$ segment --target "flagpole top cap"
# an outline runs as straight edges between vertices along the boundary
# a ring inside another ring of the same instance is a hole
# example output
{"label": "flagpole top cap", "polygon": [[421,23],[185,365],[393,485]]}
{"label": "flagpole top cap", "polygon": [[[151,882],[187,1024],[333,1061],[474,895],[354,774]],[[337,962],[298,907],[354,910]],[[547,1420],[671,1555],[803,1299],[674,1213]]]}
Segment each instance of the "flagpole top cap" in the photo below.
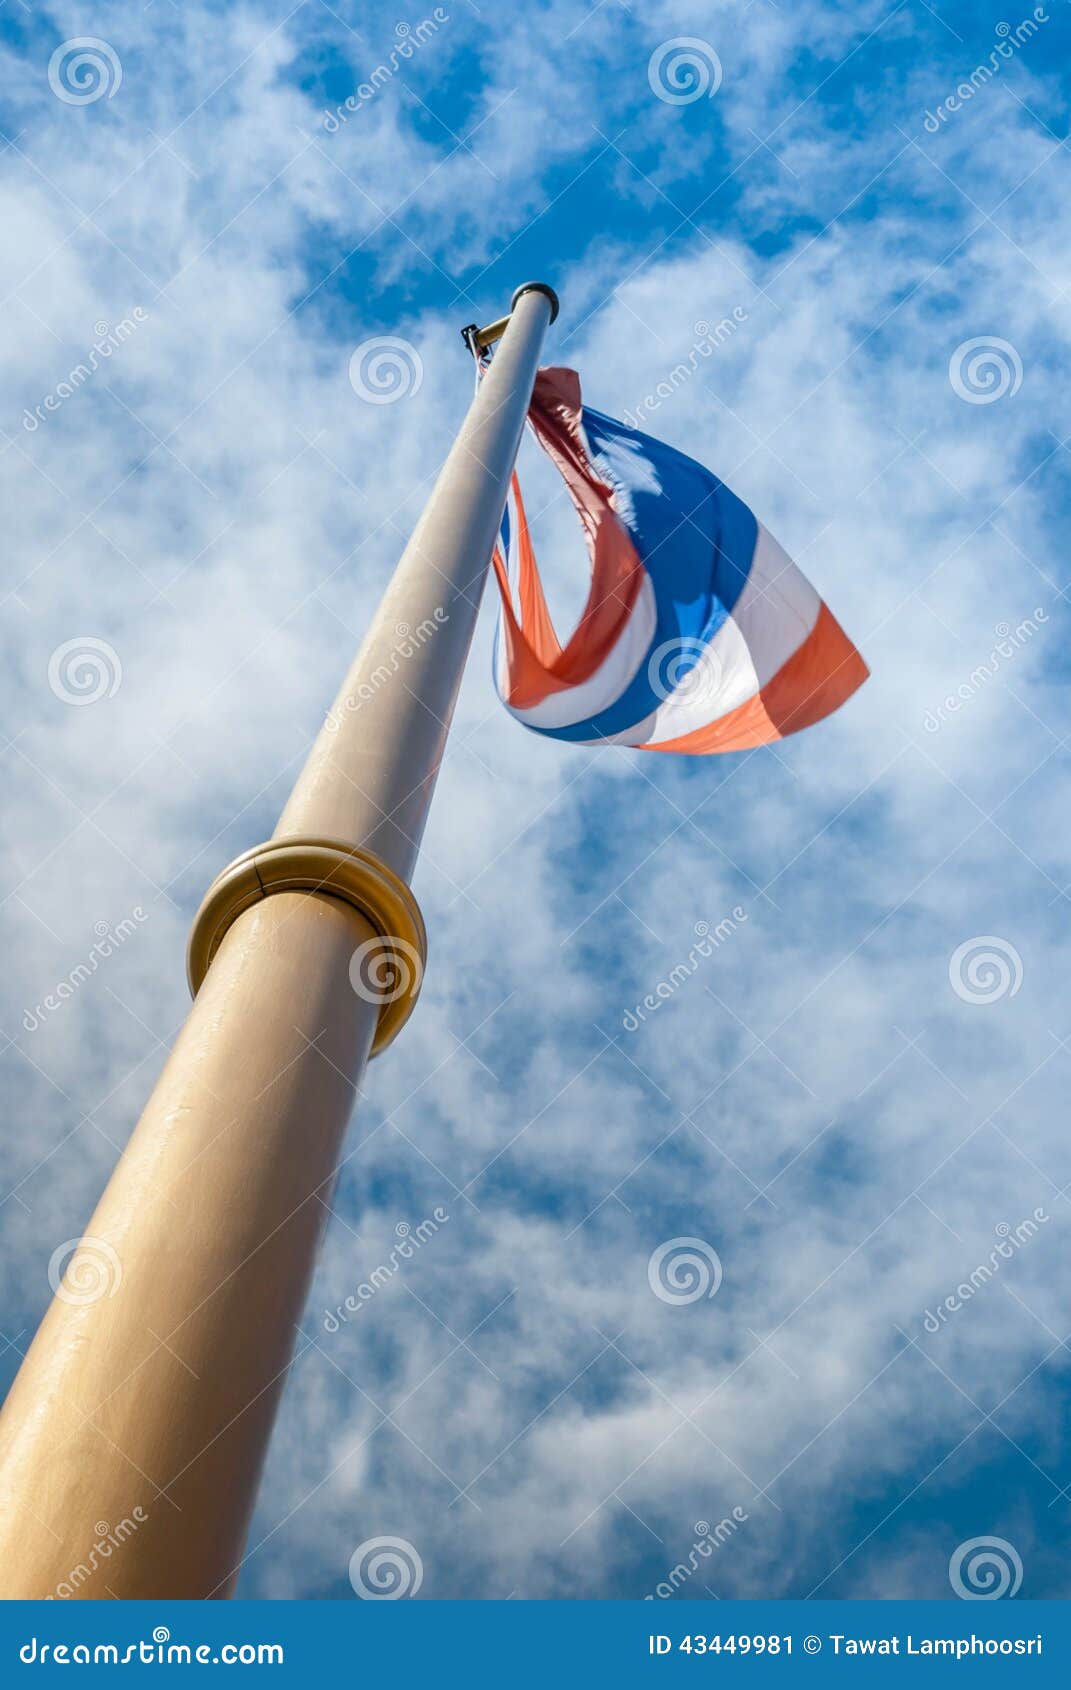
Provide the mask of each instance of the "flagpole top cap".
{"label": "flagpole top cap", "polygon": [[548,298],[551,307],[550,324],[555,321],[559,313],[559,300],[557,294],[550,285],[539,281],[522,283],[514,292],[511,302],[511,312],[515,310],[518,302],[522,295],[531,292],[539,292]]}

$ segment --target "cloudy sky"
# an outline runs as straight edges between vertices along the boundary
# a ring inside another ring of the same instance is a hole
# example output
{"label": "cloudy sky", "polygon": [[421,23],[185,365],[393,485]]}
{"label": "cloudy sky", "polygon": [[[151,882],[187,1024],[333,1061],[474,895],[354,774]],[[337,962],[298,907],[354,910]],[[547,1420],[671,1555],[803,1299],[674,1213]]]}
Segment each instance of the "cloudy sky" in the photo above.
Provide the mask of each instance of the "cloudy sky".
{"label": "cloudy sky", "polygon": [[[563,299],[546,358],[579,367],[590,402],[619,416],[666,387],[646,426],[724,476],[800,562],[869,659],[872,681],[836,718],[772,750],[696,761],[563,746],[522,732],[491,691],[492,606],[486,604],[415,885],[432,935],[426,988],[406,1033],[373,1067],[354,1122],[238,1589],[243,1596],[354,1598],[350,1557],[371,1539],[402,1538],[423,1569],[417,1597],[955,1597],[967,1543],[989,1537],[1024,1597],[1068,1594],[1068,1089],[1065,661],[1071,304],[1064,0],[1010,10],[959,0],[721,0],[493,7],[466,0],[407,14],[380,4],[8,4],[1,13],[5,512],[3,1131],[0,1325],[5,1387],[47,1303],[52,1251],[81,1232],[188,1007],[182,957],[192,911],[224,862],[267,836],[467,404],[472,379],[457,330],[501,314],[520,280],[546,277]],[[563,623],[581,600],[584,558],[563,498],[537,463],[529,468],[543,567]],[[408,360],[391,403],[373,403],[349,377],[354,349],[383,335],[405,340]],[[411,1229],[440,1215],[424,1244],[346,1321],[331,1318]],[[112,955],[61,1000],[55,991],[124,922]],[[723,941],[692,968],[698,931],[729,920]],[[710,357],[692,351],[723,318],[733,325]],[[697,1241],[691,1281],[673,1274],[683,1240]],[[61,48],[94,38],[82,70]]]}

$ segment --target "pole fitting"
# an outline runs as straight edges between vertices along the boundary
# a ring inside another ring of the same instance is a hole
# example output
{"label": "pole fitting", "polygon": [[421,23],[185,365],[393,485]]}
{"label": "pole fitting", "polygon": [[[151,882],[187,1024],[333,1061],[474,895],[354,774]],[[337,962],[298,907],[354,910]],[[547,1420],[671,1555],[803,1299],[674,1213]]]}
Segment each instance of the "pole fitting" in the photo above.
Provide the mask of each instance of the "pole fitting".
{"label": "pole fitting", "polygon": [[515,310],[521,296],[529,292],[538,292],[547,297],[551,306],[550,324],[555,321],[559,313],[559,299],[553,288],[548,284],[537,281],[523,283],[515,290],[511,302],[511,312]]}
{"label": "pole fitting", "polygon": [[[482,328],[474,323],[465,326],[460,332],[463,340],[473,357],[479,360],[482,353],[502,338],[510,320],[509,314]],[[550,302],[551,312],[549,322],[553,323],[559,314],[559,302],[555,291],[547,284],[540,282],[528,282],[515,289],[511,302],[510,315],[514,311],[521,296],[530,292],[541,292]]]}
{"label": "pole fitting", "polygon": [[357,994],[381,1007],[370,1054],[377,1055],[389,1045],[413,1012],[420,990],[427,956],[426,930],[420,910],[410,888],[375,853],[322,838],[296,837],[270,841],[241,854],[216,877],[205,895],[192,925],[187,952],[187,971],[191,994],[195,996],[229,927],[247,909],[272,893],[301,891],[339,899],[356,909],[375,930],[379,944],[358,963],[359,946],[350,972]]}
{"label": "pole fitting", "polygon": [[481,329],[477,324],[469,324],[461,330],[462,338],[475,359],[503,336],[510,319],[506,316]]}

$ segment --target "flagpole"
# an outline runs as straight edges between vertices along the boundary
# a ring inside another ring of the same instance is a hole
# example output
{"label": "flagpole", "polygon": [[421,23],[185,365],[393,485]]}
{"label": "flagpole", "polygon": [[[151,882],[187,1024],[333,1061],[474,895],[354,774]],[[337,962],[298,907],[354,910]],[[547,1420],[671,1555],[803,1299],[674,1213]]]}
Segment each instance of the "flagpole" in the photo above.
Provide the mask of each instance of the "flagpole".
{"label": "flagpole", "polygon": [[241,856],[213,882],[194,921],[188,960],[195,1001],[166,1066],[56,1292],[0,1414],[0,1597],[197,1598],[229,1596],[237,1577],[258,1479],[312,1275],[342,1140],[367,1058],[392,1040],[413,1008],[423,972],[425,929],[409,885],[475,623],[547,326],[558,313],[553,290],[536,282],[518,289],[498,347],[422,515],[271,839]]}

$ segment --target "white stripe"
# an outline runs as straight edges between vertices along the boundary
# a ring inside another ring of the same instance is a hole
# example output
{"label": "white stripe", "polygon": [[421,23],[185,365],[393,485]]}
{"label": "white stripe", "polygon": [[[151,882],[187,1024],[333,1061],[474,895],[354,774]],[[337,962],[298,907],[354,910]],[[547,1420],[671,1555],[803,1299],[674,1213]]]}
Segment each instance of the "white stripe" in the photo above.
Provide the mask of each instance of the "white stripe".
{"label": "white stripe", "polygon": [[760,687],[766,685],[805,641],[816,625],[822,602],[819,594],[773,536],[759,523],[754,560],[748,578],[732,616],[739,627],[748,647]]}
{"label": "white stripe", "polygon": [[752,699],[776,674],[805,641],[815,625],[821,606],[820,596],[770,533],[759,523],[753,561],[736,606],[682,682],[648,719],[642,740],[630,735],[626,743],[662,743],[706,727]]}

